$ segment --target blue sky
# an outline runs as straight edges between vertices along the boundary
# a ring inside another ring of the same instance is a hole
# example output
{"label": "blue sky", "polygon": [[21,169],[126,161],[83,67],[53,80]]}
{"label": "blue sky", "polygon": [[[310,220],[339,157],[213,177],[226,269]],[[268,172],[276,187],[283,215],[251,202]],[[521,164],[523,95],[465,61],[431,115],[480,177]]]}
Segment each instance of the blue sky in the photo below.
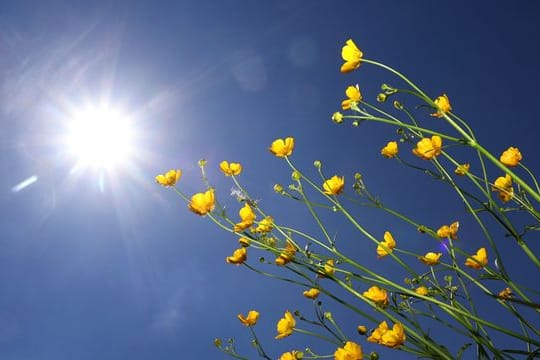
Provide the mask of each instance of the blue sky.
{"label": "blue sky", "polygon": [[[179,187],[189,194],[203,190],[196,161],[207,159],[209,175],[224,202],[232,185],[216,169],[222,159],[244,163],[241,180],[274,218],[309,228],[306,210],[273,194],[273,183],[289,183],[290,172],[285,163],[271,156],[266,149],[276,137],[296,137],[295,163],[313,174],[312,161],[321,159],[328,173],[362,173],[376,194],[434,226],[465,216],[461,203],[442,200],[437,212],[432,210],[433,198],[450,199],[449,191],[434,183],[432,192],[425,190],[426,178],[380,156],[379,149],[395,136],[395,129],[371,122],[356,128],[331,123],[330,115],[339,108],[346,86],[359,82],[365,98],[374,99],[382,82],[396,82],[386,73],[366,64],[351,75],[339,74],[341,48],[346,39],[353,37],[367,58],[382,61],[402,71],[434,97],[444,92],[450,96],[454,110],[468,120],[485,146],[496,154],[511,145],[519,146],[530,169],[537,170],[537,104],[540,7],[537,2],[467,1],[438,2],[312,1],[178,1],[123,1],[102,2],[68,1],[3,1],[0,7],[0,357],[4,359],[163,359],[226,358],[211,345],[214,338],[236,336],[239,349],[254,359],[247,330],[238,323],[235,315],[256,307],[262,314],[258,329],[275,359],[282,351],[309,346],[330,353],[334,350],[297,335],[274,343],[275,323],[286,309],[310,308],[297,289],[224,263],[236,245],[236,239],[189,212],[180,198],[153,183],[156,174],[177,166],[185,171]],[[124,110],[132,118],[137,149],[132,158],[107,176],[91,169],[73,172],[74,160],[60,143],[73,109],[104,102]],[[411,228],[382,218],[372,211],[361,214],[376,233],[391,227],[398,240],[423,241]],[[372,246],[357,239],[351,245],[351,253],[374,253]],[[472,252],[483,242],[472,229],[463,247]],[[336,309],[336,314],[350,328],[362,321]],[[532,281],[516,262],[508,261],[525,284]],[[17,191],[14,187],[32,176],[37,181]],[[323,300],[330,311],[334,308],[330,300]],[[392,351],[391,357],[410,358]],[[365,349],[382,350],[371,343]],[[332,231],[347,234],[340,226]]]}

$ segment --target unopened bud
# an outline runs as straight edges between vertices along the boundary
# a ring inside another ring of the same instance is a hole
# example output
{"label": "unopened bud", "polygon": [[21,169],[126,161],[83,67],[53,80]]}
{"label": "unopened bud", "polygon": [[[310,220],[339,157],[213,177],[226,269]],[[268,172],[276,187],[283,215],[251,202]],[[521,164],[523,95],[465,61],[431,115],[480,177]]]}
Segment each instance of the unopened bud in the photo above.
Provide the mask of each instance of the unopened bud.
{"label": "unopened bud", "polygon": [[294,181],[299,181],[301,177],[301,173],[299,171],[295,170],[292,172],[292,176],[291,176]]}
{"label": "unopened bud", "polygon": [[315,160],[317,161],[314,161],[314,165],[318,170],[320,169],[322,164],[321,163],[319,160]]}
{"label": "unopened bud", "polygon": [[379,93],[377,96],[376,100],[381,103],[385,102],[387,98],[387,95],[383,93]]}
{"label": "unopened bud", "polygon": [[284,190],[282,185],[280,184],[275,184],[273,188],[276,193],[283,193]]}
{"label": "unopened bud", "polygon": [[393,103],[393,105],[396,109],[401,110],[403,109],[403,105],[398,101],[396,99]]}
{"label": "unopened bud", "polygon": [[343,114],[339,112],[335,112],[332,116],[332,121],[338,124],[342,123],[343,121]]}

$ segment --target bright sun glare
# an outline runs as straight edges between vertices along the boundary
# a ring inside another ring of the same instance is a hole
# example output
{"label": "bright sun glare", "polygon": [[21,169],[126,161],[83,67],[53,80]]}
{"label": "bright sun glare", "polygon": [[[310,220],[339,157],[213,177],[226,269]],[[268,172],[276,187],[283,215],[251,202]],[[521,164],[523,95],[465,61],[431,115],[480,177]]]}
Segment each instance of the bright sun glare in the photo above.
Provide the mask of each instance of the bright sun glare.
{"label": "bright sun glare", "polygon": [[76,112],[70,122],[66,140],[69,151],[76,159],[75,169],[89,166],[98,169],[113,170],[123,162],[128,161],[132,151],[132,145],[131,143],[133,135],[129,118],[118,110],[102,107],[103,108],[91,108]]}

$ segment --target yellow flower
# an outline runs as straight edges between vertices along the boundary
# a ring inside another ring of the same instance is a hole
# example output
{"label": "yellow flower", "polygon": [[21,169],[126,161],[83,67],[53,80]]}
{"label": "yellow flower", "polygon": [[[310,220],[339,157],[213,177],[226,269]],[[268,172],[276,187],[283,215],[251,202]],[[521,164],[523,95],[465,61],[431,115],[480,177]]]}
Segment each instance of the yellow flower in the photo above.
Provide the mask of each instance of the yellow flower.
{"label": "yellow flower", "polygon": [[249,247],[251,241],[250,240],[250,239],[244,237],[240,237],[238,241],[241,246],[244,247]]}
{"label": "yellow flower", "polygon": [[510,147],[502,153],[500,157],[500,160],[504,165],[512,167],[517,166],[522,159],[522,155],[517,147]]}
{"label": "yellow flower", "polygon": [[257,227],[253,230],[256,232],[267,233],[272,231],[274,222],[273,217],[267,215],[264,219],[259,222]]}
{"label": "yellow flower", "polygon": [[381,155],[382,155],[387,158],[391,158],[395,157],[398,153],[398,145],[396,141],[390,141],[392,142],[388,142],[386,146],[381,149]]}
{"label": "yellow flower", "polygon": [[464,164],[462,164],[458,165],[454,171],[455,174],[460,176],[464,176],[465,175],[469,172],[470,166],[470,164],[466,163]]}
{"label": "yellow flower", "polygon": [[391,331],[389,328],[385,320],[379,324],[379,325],[373,332],[367,340],[370,342],[378,343],[392,348],[396,348],[402,345],[406,338],[405,332],[403,327],[401,323],[395,323]]}
{"label": "yellow flower", "polygon": [[357,332],[361,335],[363,335],[367,333],[367,327],[363,325],[359,325],[358,327],[357,325]]}
{"label": "yellow flower", "polygon": [[214,189],[212,188],[203,193],[198,193],[192,196],[190,202],[188,206],[191,211],[201,216],[203,216],[210,212],[214,209],[215,203]]}
{"label": "yellow flower", "polygon": [[298,359],[297,354],[299,354],[299,352],[294,350],[293,351],[284,353],[280,356],[279,360],[296,360]]}
{"label": "yellow flower", "polygon": [[295,141],[293,137],[287,137],[286,139],[282,139],[280,138],[273,141],[269,149],[269,151],[273,153],[276,157],[286,157],[291,155],[293,151],[294,147]]}
{"label": "yellow flower", "polygon": [[389,330],[388,326],[385,320],[378,325],[378,326],[367,339],[367,341],[375,343],[380,343],[383,334]]}
{"label": "yellow flower", "polygon": [[339,112],[334,112],[332,116],[332,121],[338,124],[342,123],[343,121],[343,114]]}
{"label": "yellow flower", "polygon": [[512,298],[513,294],[512,290],[508,287],[507,287],[500,292],[499,291],[498,297],[502,299],[508,299]]}
{"label": "yellow flower", "polygon": [[326,261],[326,262],[323,270],[319,270],[316,277],[323,278],[327,276],[333,276],[335,272],[334,261],[333,259],[330,259]]}
{"label": "yellow flower", "polygon": [[425,286],[421,286],[417,288],[416,287],[415,292],[416,294],[426,296],[429,294],[429,290]]}
{"label": "yellow flower", "polygon": [[164,174],[160,174],[155,177],[156,182],[161,185],[165,187],[174,186],[180,179],[182,175],[182,170],[178,169],[172,169],[174,170],[170,170]]}
{"label": "yellow flower", "polygon": [[396,348],[402,345],[406,338],[405,332],[403,327],[401,323],[395,323],[392,329],[393,330],[389,330],[383,334],[380,343],[381,344],[391,348]]}
{"label": "yellow flower", "polygon": [[286,246],[282,251],[279,256],[275,259],[275,263],[278,265],[283,266],[292,261],[293,261],[297,250],[293,243],[289,241],[287,241]]}
{"label": "yellow flower", "polygon": [[230,163],[227,161],[222,161],[219,165],[222,172],[227,176],[235,175],[239,175],[241,173],[242,169],[242,165],[238,163]]}
{"label": "yellow flower", "polygon": [[361,50],[357,46],[352,39],[346,40],[346,45],[342,49],[342,54],[341,52],[342,57],[345,62],[341,67],[340,71],[343,73],[347,73],[352,71],[356,69],[360,66],[363,54]]}
{"label": "yellow flower", "polygon": [[239,215],[241,220],[240,222],[234,225],[234,231],[236,232],[240,232],[248,228],[253,224],[256,217],[256,215],[251,207],[247,202],[239,211]]}
{"label": "yellow flower", "polygon": [[226,262],[232,264],[239,265],[243,263],[247,258],[247,251],[246,247],[240,247],[240,248],[234,251],[233,255],[226,258]]}
{"label": "yellow flower", "polygon": [[493,191],[499,191],[499,197],[503,202],[507,202],[512,199],[514,194],[514,190],[512,184],[512,180],[511,175],[507,174],[503,177],[498,177],[495,181],[494,185],[492,188]]}
{"label": "yellow flower", "polygon": [[361,360],[363,357],[363,352],[361,346],[355,343],[348,340],[343,348],[340,347],[335,351],[334,356],[334,360]]}
{"label": "yellow flower", "polygon": [[291,335],[296,324],[296,321],[293,316],[291,312],[287,311],[286,311],[283,318],[280,319],[277,324],[277,329],[278,335],[274,338],[279,339],[281,339],[290,335]]}
{"label": "yellow flower", "polygon": [[315,299],[319,296],[320,292],[320,290],[315,288],[310,288],[310,289],[303,292],[303,296],[310,299]]}
{"label": "yellow flower", "polygon": [[325,181],[323,184],[324,193],[328,195],[336,195],[340,194],[343,190],[345,182],[343,176],[339,177],[335,174],[333,177]]}
{"label": "yellow flower", "polygon": [[457,238],[457,234],[459,227],[459,222],[457,221],[453,223],[450,226],[446,225],[441,226],[437,231],[437,236],[440,238],[446,238],[455,239]]}
{"label": "yellow flower", "polygon": [[474,269],[480,269],[485,266],[486,266],[488,262],[488,258],[487,251],[485,248],[481,248],[475,253],[477,254],[472,256],[466,259],[465,265]]}
{"label": "yellow flower", "polygon": [[346,110],[350,109],[353,105],[355,105],[362,100],[362,97],[358,84],[355,86],[348,86],[345,92],[347,99],[343,100],[342,103],[342,110]]}
{"label": "yellow flower", "polygon": [[382,241],[377,247],[377,251],[376,249],[379,258],[387,255],[391,253],[394,248],[396,247],[396,243],[392,235],[388,230],[384,234],[384,241]]}
{"label": "yellow flower", "polygon": [[424,138],[419,141],[415,149],[413,149],[413,153],[419,157],[426,160],[430,160],[437,156],[441,154],[442,141],[441,136],[435,135],[430,138]]}
{"label": "yellow flower", "polygon": [[437,112],[430,115],[432,116],[439,117],[439,118],[443,116],[443,113],[448,112],[452,110],[452,108],[450,104],[449,99],[446,94],[443,94],[435,99],[434,102],[437,108]]}
{"label": "yellow flower", "polygon": [[371,300],[381,307],[385,307],[389,303],[387,291],[384,289],[380,288],[377,286],[373,286],[363,293],[363,296]]}
{"label": "yellow flower", "polygon": [[423,263],[430,266],[437,265],[439,262],[439,260],[442,255],[442,253],[427,252],[424,256],[419,257],[419,260]]}
{"label": "yellow flower", "polygon": [[254,310],[250,310],[245,318],[242,314],[238,314],[238,316],[237,316],[241,323],[248,327],[253,326],[257,323],[259,316],[259,312],[258,312]]}

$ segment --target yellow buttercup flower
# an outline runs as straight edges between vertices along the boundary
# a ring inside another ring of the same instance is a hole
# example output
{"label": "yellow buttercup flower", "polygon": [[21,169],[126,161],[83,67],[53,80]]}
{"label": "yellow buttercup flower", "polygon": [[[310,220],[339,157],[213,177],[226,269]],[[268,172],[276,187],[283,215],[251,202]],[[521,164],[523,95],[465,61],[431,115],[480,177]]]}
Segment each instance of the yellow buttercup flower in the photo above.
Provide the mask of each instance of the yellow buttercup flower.
{"label": "yellow buttercup flower", "polygon": [[283,353],[279,359],[280,360],[297,360],[302,358],[301,352],[294,350],[289,352]]}
{"label": "yellow buttercup flower", "polygon": [[271,232],[273,228],[274,222],[273,217],[267,215],[264,219],[259,222],[257,227],[253,230],[256,232],[265,233]]}
{"label": "yellow buttercup flower", "polygon": [[379,258],[384,256],[389,255],[396,246],[396,243],[392,235],[388,230],[384,234],[384,241],[380,242],[376,249]]}
{"label": "yellow buttercup flower", "polygon": [[180,179],[182,175],[182,170],[180,169],[174,169],[168,171],[164,174],[160,174],[155,177],[155,181],[159,184],[165,187],[167,187],[174,186]]}
{"label": "yellow buttercup flower", "polygon": [[296,324],[296,321],[291,312],[287,311],[286,311],[283,318],[280,319],[277,324],[277,329],[278,335],[274,338],[279,339],[281,339],[288,336],[292,334],[293,331]]}
{"label": "yellow buttercup flower", "polygon": [[437,231],[437,236],[440,238],[446,238],[455,239],[457,238],[457,234],[459,227],[459,222],[457,221],[453,223],[450,226],[446,225],[441,226]]}
{"label": "yellow buttercup flower", "polygon": [[419,141],[415,149],[413,149],[413,153],[419,157],[426,160],[430,160],[437,156],[441,154],[442,141],[441,136],[435,135],[430,138],[424,138]]}
{"label": "yellow buttercup flower", "polygon": [[443,94],[435,99],[434,102],[437,108],[437,112],[430,115],[432,116],[439,117],[439,118],[443,116],[443,113],[448,112],[452,110],[452,108],[450,104],[449,99],[446,94]]}
{"label": "yellow buttercup flower", "polygon": [[288,137],[284,139],[277,139],[273,141],[269,149],[269,151],[273,153],[276,157],[286,157],[291,155],[293,151],[295,143],[295,141],[293,137]]}
{"label": "yellow buttercup flower", "polygon": [[328,259],[330,260],[327,260],[324,266],[323,270],[319,270],[317,274],[317,277],[323,278],[327,276],[333,276],[335,272],[335,263],[333,259]]}
{"label": "yellow buttercup flower", "polygon": [[475,255],[466,259],[465,265],[474,269],[480,269],[485,266],[486,266],[488,262],[488,258],[487,251],[486,249],[482,247],[477,251]]}
{"label": "yellow buttercup flower", "polygon": [[367,338],[367,341],[375,343],[380,343],[383,334],[387,332],[389,329],[387,324],[385,320],[379,324],[377,328],[373,330],[372,334]]}
{"label": "yellow buttercup flower", "polygon": [[421,286],[415,289],[415,293],[419,295],[426,296],[429,294],[429,290],[425,286]]}
{"label": "yellow buttercup flower", "polygon": [[340,347],[335,351],[334,356],[334,360],[362,360],[363,356],[363,352],[361,346],[351,341],[347,341],[344,347]]}
{"label": "yellow buttercup flower", "polygon": [[248,327],[256,325],[257,322],[259,317],[259,312],[258,312],[254,310],[250,310],[245,318],[242,314],[238,314],[238,316],[237,316],[241,323]]}
{"label": "yellow buttercup flower", "polygon": [[402,323],[395,323],[392,329],[393,330],[389,330],[383,334],[380,343],[381,344],[391,348],[396,348],[402,345],[405,341],[406,337]]}
{"label": "yellow buttercup flower", "polygon": [[189,205],[188,203],[188,208],[193,212],[201,216],[205,215],[213,210],[215,206],[215,202],[214,189],[212,188],[203,193],[198,193],[192,196]]}
{"label": "yellow buttercup flower", "polygon": [[256,215],[253,210],[251,206],[247,203],[240,209],[239,214],[241,220],[240,222],[235,224],[234,227],[234,231],[236,232],[240,232],[248,228],[253,225]]}
{"label": "yellow buttercup flower", "polygon": [[315,299],[319,296],[320,292],[320,290],[315,288],[310,288],[310,289],[303,292],[303,296],[310,299]]}
{"label": "yellow buttercup flower", "polygon": [[347,99],[343,100],[342,103],[342,108],[343,110],[347,110],[351,108],[353,106],[359,103],[362,99],[362,97],[358,84],[354,86],[348,86],[345,92]]}
{"label": "yellow buttercup flower", "polygon": [[343,176],[339,177],[335,174],[333,177],[327,180],[323,183],[323,192],[328,195],[337,195],[341,193],[343,191],[345,182]]}
{"label": "yellow buttercup flower", "polygon": [[377,304],[379,306],[383,307],[387,306],[389,302],[388,297],[387,291],[384,289],[380,288],[377,286],[373,286],[363,293],[363,296],[371,300]]}
{"label": "yellow buttercup flower", "polygon": [[379,325],[373,332],[367,340],[370,342],[378,343],[392,348],[396,348],[400,346],[405,342],[406,338],[405,332],[403,327],[401,323],[395,323],[392,329],[390,330],[385,320],[379,324]]}
{"label": "yellow buttercup flower", "polygon": [[464,164],[462,164],[458,165],[454,171],[455,174],[460,176],[464,176],[465,175],[469,172],[470,166],[470,164],[466,163]]}
{"label": "yellow buttercup flower", "polygon": [[219,165],[221,171],[227,176],[238,175],[241,173],[242,169],[242,165],[238,163],[230,163],[227,161],[222,161]]}
{"label": "yellow buttercup flower", "polygon": [[286,246],[282,251],[279,256],[275,259],[275,263],[278,265],[283,266],[292,261],[293,261],[297,250],[295,246],[292,242],[288,241],[287,240]]}
{"label": "yellow buttercup flower", "polygon": [[340,71],[343,73],[347,73],[352,71],[356,69],[360,66],[363,54],[361,50],[357,46],[352,39],[346,40],[346,44],[347,45],[343,46],[341,54],[343,59],[345,62],[341,67]]}
{"label": "yellow buttercup flower", "polygon": [[234,251],[233,255],[226,258],[226,262],[232,264],[238,265],[243,264],[246,259],[247,261],[247,251],[246,247],[240,247],[240,248]]}
{"label": "yellow buttercup flower", "polygon": [[492,188],[493,191],[499,191],[499,197],[503,202],[507,202],[512,199],[514,194],[514,190],[512,184],[512,180],[511,175],[507,174],[503,177],[499,177],[495,180],[494,185]]}
{"label": "yellow buttercup flower", "polygon": [[423,263],[430,266],[437,265],[439,262],[439,260],[442,255],[442,253],[427,252],[424,256],[419,257],[419,260]]}
{"label": "yellow buttercup flower", "polygon": [[522,159],[522,155],[518,148],[514,147],[510,147],[502,153],[500,157],[500,160],[504,165],[512,167],[517,166]]}
{"label": "yellow buttercup flower", "polygon": [[381,155],[382,155],[387,158],[391,158],[395,157],[398,153],[398,145],[396,141],[390,141],[392,142],[388,142],[386,146],[381,149]]}

